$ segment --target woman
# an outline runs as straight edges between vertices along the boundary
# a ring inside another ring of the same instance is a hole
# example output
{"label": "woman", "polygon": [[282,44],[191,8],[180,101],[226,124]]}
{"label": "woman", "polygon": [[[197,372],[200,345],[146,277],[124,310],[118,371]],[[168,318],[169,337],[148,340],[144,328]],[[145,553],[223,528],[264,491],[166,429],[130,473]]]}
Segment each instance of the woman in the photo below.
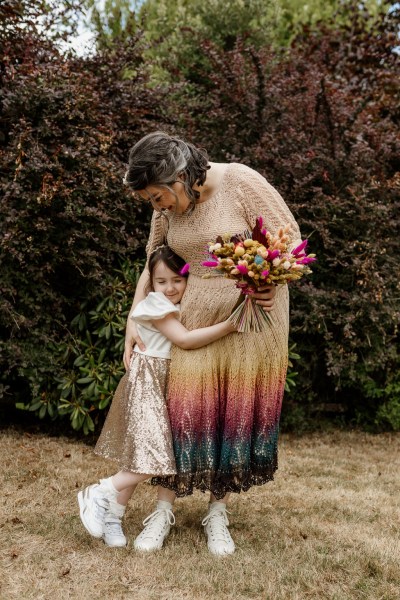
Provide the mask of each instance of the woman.
{"label": "woman", "polygon": [[[235,546],[227,527],[226,505],[231,492],[238,493],[271,480],[277,467],[277,449],[279,418],[286,375],[288,346],[288,286],[263,286],[254,297],[266,312],[273,310],[273,323],[261,333],[232,334],[204,348],[188,352],[176,347],[172,349],[168,402],[177,471],[177,475],[157,479],[152,482],[160,484],[157,510],[146,519],[146,527],[135,541],[135,549],[152,550],[160,548],[174,521],[172,507],[175,497],[189,495],[195,488],[211,492],[209,510],[203,522],[210,552],[217,555],[234,553]],[[200,264],[204,260],[207,244],[223,233],[240,233],[253,228],[257,217],[262,216],[266,227],[273,235],[281,226],[291,223],[293,248],[301,242],[299,229],[291,213],[281,197],[263,177],[245,165],[209,162],[206,152],[182,140],[162,132],[146,135],[131,149],[125,181],[141,200],[150,202],[154,209],[149,239],[146,250],[148,255],[164,241],[191,265],[189,282],[181,305],[181,321],[189,329],[208,326],[228,318],[240,295],[233,281],[220,277],[202,278],[206,271]],[[133,345],[143,346],[132,320],[128,320],[125,345],[124,363],[127,368]],[[146,267],[139,280],[132,308],[143,299],[148,275]]]}

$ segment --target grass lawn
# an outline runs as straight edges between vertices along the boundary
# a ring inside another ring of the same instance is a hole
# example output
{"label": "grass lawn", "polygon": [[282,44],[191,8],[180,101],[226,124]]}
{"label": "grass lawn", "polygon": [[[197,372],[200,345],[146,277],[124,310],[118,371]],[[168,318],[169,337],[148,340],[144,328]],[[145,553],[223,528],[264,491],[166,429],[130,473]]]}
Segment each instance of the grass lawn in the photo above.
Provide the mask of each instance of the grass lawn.
{"label": "grass lawn", "polygon": [[[241,495],[233,495],[230,507],[231,532],[238,550],[232,557],[215,558],[208,554],[200,522],[206,511],[207,497],[200,493],[176,502],[176,524],[162,551],[152,554],[140,554],[131,549],[110,549],[88,535],[79,521],[76,493],[79,489],[113,472],[113,465],[94,456],[89,446],[72,440],[9,430],[0,431],[1,479],[0,515],[0,599],[64,600],[68,599],[101,600],[137,599],[150,600],[260,599],[265,600],[346,599],[399,600],[400,596],[400,436],[393,433],[375,436],[363,433],[337,431],[303,437],[283,435],[280,441],[280,465],[275,481]],[[142,484],[131,501],[125,522],[125,529],[130,541],[141,531],[141,520],[154,509],[155,489],[148,484]]]}

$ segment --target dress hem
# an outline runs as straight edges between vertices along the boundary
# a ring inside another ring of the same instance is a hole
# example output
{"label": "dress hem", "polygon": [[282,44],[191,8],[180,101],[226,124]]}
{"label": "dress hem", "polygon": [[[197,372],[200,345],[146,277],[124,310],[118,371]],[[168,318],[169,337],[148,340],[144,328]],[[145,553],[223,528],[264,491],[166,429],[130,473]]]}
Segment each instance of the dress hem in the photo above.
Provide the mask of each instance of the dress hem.
{"label": "dress hem", "polygon": [[263,473],[258,473],[254,470],[245,474],[241,471],[236,475],[231,473],[226,476],[225,482],[222,474],[217,484],[210,482],[211,477],[215,480],[215,474],[208,472],[198,473],[194,476],[190,474],[179,474],[179,476],[165,477],[153,477],[150,484],[155,486],[159,485],[174,492],[177,498],[192,495],[195,489],[204,493],[208,491],[212,493],[216,499],[220,500],[228,493],[239,493],[248,491],[252,486],[260,486],[274,480],[274,475],[278,467],[277,465],[273,465],[267,472],[264,468]]}
{"label": "dress hem", "polygon": [[141,474],[148,474],[152,478],[156,478],[176,477],[177,471],[160,472],[156,472],[156,470],[144,470],[141,468],[136,469],[131,466],[127,466],[127,463],[122,463],[116,458],[110,455],[103,453],[94,450],[94,454],[103,458],[109,460],[113,462],[117,465],[120,470],[127,471],[132,473]]}

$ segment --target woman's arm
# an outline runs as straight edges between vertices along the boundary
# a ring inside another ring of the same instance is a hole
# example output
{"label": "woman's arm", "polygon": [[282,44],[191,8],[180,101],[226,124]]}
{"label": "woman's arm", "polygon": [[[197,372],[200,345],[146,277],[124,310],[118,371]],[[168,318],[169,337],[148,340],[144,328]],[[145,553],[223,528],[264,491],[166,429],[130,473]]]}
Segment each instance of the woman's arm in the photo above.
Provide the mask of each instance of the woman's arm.
{"label": "woman's arm", "polygon": [[228,320],[208,327],[188,331],[172,313],[163,318],[153,321],[153,325],[174,344],[185,350],[195,349],[202,347],[219,339],[237,330]]}
{"label": "woman's arm", "polygon": [[133,302],[128,316],[126,328],[125,341],[125,346],[123,358],[124,365],[127,371],[128,370],[133,347],[136,342],[143,352],[145,347],[137,332],[136,324],[129,316],[138,303],[145,298],[144,288],[148,280],[149,274],[146,267],[141,274],[137,284]]}
{"label": "woman's arm", "polygon": [[[280,227],[290,224],[292,240],[289,249],[294,248],[301,243],[301,234],[297,223],[287,205],[279,193],[257,172],[244,165],[237,166],[238,175],[237,187],[236,191],[239,197],[248,223],[249,229],[253,228],[258,217],[262,216],[264,221],[264,225],[274,236]],[[252,296],[263,309],[266,312],[273,310],[276,292],[276,285],[266,285],[259,288]]]}

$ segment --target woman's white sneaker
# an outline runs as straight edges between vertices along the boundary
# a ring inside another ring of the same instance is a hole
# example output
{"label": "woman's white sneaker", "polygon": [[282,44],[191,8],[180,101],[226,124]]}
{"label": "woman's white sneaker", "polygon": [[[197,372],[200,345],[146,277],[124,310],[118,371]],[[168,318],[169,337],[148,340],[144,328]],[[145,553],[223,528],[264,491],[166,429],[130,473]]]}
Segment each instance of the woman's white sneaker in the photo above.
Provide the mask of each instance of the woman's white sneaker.
{"label": "woman's white sneaker", "polygon": [[226,507],[225,503],[214,502],[209,507],[208,513],[202,522],[208,541],[208,548],[210,552],[215,555],[227,555],[235,553],[235,545],[227,527],[229,524]]}
{"label": "woman's white sneaker", "polygon": [[143,521],[144,529],[137,537],[134,542],[134,547],[136,550],[149,552],[158,550],[162,548],[164,540],[169,534],[171,525],[175,525],[175,518],[172,510],[172,506],[169,502],[159,501],[157,505],[157,509]]}

